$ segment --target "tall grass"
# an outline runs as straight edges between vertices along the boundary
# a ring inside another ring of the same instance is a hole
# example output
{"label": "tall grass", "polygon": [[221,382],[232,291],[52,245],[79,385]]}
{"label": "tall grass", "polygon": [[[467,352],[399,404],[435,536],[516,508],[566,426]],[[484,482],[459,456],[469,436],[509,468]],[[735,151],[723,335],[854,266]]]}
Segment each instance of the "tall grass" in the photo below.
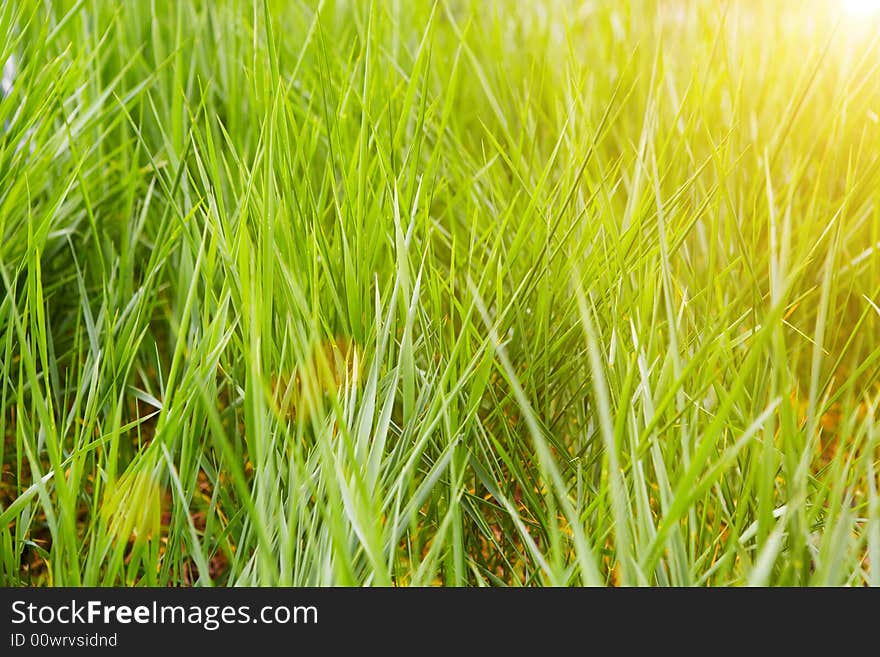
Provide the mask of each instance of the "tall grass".
{"label": "tall grass", "polygon": [[876,22],[846,18],[832,0],[756,2],[646,0],[595,2],[445,0],[438,2],[141,2],[12,0],[0,6],[0,60],[16,54],[19,70],[10,95],[0,102],[0,365],[0,582],[7,585],[733,585],[880,584],[880,387],[880,47]]}

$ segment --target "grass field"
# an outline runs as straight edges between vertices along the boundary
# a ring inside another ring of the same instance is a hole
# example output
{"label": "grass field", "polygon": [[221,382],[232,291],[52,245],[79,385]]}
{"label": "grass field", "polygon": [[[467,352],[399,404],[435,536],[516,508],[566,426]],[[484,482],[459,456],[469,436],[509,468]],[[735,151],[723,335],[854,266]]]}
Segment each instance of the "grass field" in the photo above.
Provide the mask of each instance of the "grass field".
{"label": "grass field", "polygon": [[6,585],[880,585],[880,12],[847,0],[425,1],[297,2],[13,1],[0,4],[0,62],[14,55],[18,70],[0,111],[0,579]]}

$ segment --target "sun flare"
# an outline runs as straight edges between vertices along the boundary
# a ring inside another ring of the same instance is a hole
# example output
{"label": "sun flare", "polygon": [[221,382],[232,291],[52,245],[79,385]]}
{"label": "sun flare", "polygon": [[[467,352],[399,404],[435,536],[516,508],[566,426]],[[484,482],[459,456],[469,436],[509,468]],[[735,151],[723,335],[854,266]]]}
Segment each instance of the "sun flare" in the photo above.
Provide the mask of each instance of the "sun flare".
{"label": "sun flare", "polygon": [[845,12],[854,17],[866,17],[880,15],[880,0],[843,0],[843,7]]}

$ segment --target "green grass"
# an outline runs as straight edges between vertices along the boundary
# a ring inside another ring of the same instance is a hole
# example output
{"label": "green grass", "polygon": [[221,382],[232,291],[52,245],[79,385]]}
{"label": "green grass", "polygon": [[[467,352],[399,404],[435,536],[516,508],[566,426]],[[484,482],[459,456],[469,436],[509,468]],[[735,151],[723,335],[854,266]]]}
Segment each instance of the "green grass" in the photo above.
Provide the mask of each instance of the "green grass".
{"label": "green grass", "polygon": [[8,585],[880,585],[880,41],[877,19],[848,19],[834,0],[569,2],[480,0],[323,2],[10,1],[0,5],[0,61],[15,53],[21,70],[0,106],[0,318],[0,583]]}

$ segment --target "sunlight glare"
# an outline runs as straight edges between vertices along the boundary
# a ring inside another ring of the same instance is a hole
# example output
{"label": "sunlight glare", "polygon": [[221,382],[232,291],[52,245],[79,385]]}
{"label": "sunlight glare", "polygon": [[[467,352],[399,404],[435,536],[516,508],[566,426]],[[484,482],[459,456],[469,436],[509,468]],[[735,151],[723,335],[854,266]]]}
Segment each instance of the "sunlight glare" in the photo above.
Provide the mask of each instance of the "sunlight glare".
{"label": "sunlight glare", "polygon": [[848,14],[854,17],[867,17],[880,14],[880,0],[843,0],[843,8]]}

